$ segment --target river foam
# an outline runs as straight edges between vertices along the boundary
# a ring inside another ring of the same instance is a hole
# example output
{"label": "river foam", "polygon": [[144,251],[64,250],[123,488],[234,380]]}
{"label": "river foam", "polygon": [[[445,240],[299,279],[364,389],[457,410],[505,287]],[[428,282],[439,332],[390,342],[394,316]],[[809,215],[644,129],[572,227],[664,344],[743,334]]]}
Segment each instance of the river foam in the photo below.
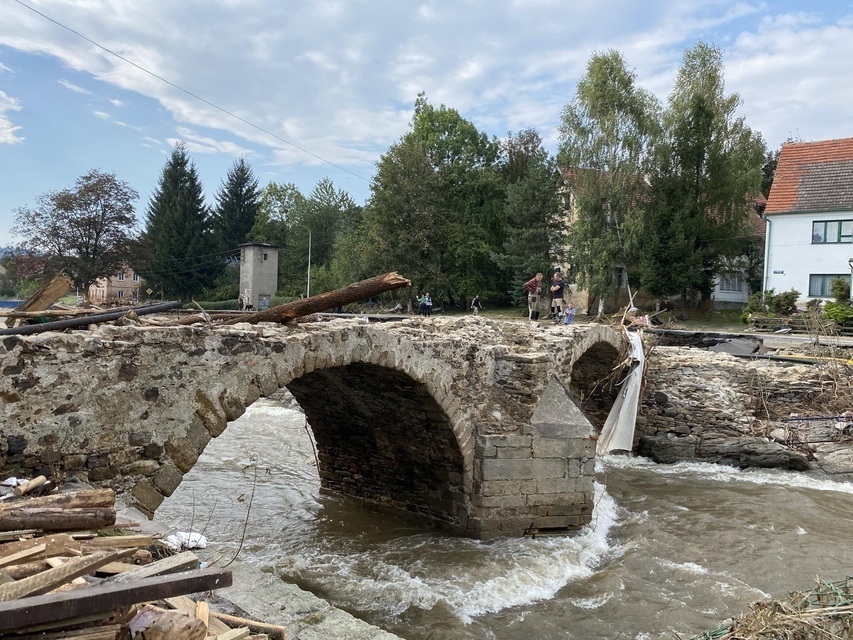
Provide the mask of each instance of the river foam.
{"label": "river foam", "polygon": [[478,616],[553,598],[558,591],[572,581],[588,579],[602,563],[621,553],[609,542],[609,534],[619,519],[619,509],[602,485],[597,485],[595,514],[592,523],[574,536],[500,539],[487,542],[426,534],[401,537],[367,550],[350,553],[314,551],[308,554],[278,558],[278,570],[288,577],[321,585],[330,582],[347,589],[346,599],[360,608],[398,616],[413,608],[427,610],[439,607],[449,610],[461,621],[468,623]]}

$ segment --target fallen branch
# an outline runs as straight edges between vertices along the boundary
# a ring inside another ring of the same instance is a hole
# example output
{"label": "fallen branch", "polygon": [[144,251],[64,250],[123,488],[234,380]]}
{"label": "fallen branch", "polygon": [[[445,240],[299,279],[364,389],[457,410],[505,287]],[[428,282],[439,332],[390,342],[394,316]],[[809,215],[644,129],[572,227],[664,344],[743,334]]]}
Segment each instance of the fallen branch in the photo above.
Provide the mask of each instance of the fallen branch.
{"label": "fallen branch", "polygon": [[[351,284],[344,288],[279,305],[269,309],[249,314],[227,313],[210,315],[209,320],[223,320],[227,326],[242,322],[253,323],[263,322],[286,323],[300,317],[322,312],[376,296],[388,291],[411,286],[411,281],[394,272],[385,274]],[[180,320],[176,324],[185,325],[206,322],[206,318],[197,314]]]}

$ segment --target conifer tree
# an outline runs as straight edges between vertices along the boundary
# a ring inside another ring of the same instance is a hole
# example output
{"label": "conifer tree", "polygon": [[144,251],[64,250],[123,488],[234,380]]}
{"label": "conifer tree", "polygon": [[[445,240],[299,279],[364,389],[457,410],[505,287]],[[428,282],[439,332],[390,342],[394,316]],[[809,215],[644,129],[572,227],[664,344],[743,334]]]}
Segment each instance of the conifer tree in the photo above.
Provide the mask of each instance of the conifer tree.
{"label": "conifer tree", "polygon": [[502,175],[507,184],[504,210],[507,226],[506,237],[501,251],[494,255],[495,263],[508,274],[509,296],[516,305],[525,306],[527,296],[522,284],[539,272],[546,273],[553,265],[561,261],[565,233],[558,189],[559,181],[555,159],[550,156],[544,148],[540,135],[535,130],[529,129],[508,137],[502,144]]}
{"label": "conifer tree", "polygon": [[256,221],[256,215],[259,207],[260,193],[258,187],[258,181],[248,163],[241,157],[231,167],[216,196],[216,204],[213,214],[213,222],[219,250],[225,252],[236,249],[240,244],[245,243]]}
{"label": "conifer tree", "polygon": [[158,186],[149,202],[142,241],[143,252],[137,270],[151,288],[168,298],[189,299],[212,284],[224,265],[221,255],[216,251],[209,210],[204,201],[202,186],[196,169],[183,143],[177,143],[162,172]]}

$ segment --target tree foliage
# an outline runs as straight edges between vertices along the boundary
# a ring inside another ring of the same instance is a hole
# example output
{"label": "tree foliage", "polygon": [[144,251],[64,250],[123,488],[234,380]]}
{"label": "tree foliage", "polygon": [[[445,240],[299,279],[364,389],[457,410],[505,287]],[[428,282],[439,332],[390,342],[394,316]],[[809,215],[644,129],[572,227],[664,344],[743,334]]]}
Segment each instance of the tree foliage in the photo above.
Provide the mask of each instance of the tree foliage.
{"label": "tree foliage", "polygon": [[503,206],[507,229],[502,246],[494,255],[495,262],[508,276],[508,294],[515,305],[524,306],[527,295],[523,290],[523,284],[538,272],[546,273],[552,266],[562,261],[562,253],[565,242],[565,228],[560,201],[559,187],[561,183],[555,159],[548,154],[536,130],[529,129],[507,137],[501,144],[502,176],[506,183],[506,194]]}
{"label": "tree foliage", "polygon": [[725,95],[722,54],[719,48],[700,42],[685,54],[663,118],[664,134],[656,148],[652,178],[654,186],[643,237],[644,250],[641,262],[641,277],[647,291],[659,296],[675,294],[688,287],[708,296],[713,286],[713,278],[725,258],[735,258],[742,250],[742,240],[755,234],[749,222],[753,211],[753,198],[760,192],[765,148],[761,136],[751,130],[736,112],[742,101],[737,94]]}
{"label": "tree foliage", "polygon": [[219,252],[235,251],[239,245],[246,242],[254,225],[259,204],[260,194],[258,187],[258,181],[248,163],[241,157],[231,167],[216,196],[216,204],[212,217],[213,227]]}
{"label": "tree foliage", "polygon": [[496,269],[491,254],[503,245],[506,227],[503,217],[503,184],[498,171],[498,144],[455,111],[442,105],[436,109],[422,93],[417,99],[410,130],[381,157],[371,188],[371,198],[364,215],[363,230],[368,264],[378,271],[389,269],[398,270],[412,280],[416,291],[429,290],[435,300],[459,300],[467,291],[501,291],[505,279]]}
{"label": "tree foliage", "polygon": [[54,273],[63,270],[69,275],[80,292],[87,297],[89,288],[97,279],[117,274],[126,266],[130,246],[134,238],[135,215],[134,204],[139,195],[127,183],[118,179],[115,174],[93,170],[76,180],[74,187],[41,195],[36,208],[19,208],[16,212],[16,223],[12,232],[25,238],[22,249],[41,256],[45,261],[45,270]]}
{"label": "tree foliage", "polygon": [[560,128],[560,161],[565,168],[572,201],[572,218],[569,223],[568,261],[578,283],[600,299],[615,292],[617,288],[617,267],[625,267],[631,260],[631,230],[637,225],[636,216],[638,203],[645,199],[647,187],[643,177],[647,169],[650,152],[658,132],[657,103],[651,94],[636,86],[634,73],[630,71],[620,53],[612,50],[592,55],[586,73],[578,83],[575,98],[564,108]]}
{"label": "tree foliage", "polygon": [[204,201],[203,190],[195,167],[184,144],[178,143],[174,148],[163,170],[157,187],[149,203],[142,240],[142,254],[137,260],[136,270],[152,288],[161,292],[163,296],[187,300],[213,284],[224,267],[223,253],[218,252],[212,229],[211,214]]}

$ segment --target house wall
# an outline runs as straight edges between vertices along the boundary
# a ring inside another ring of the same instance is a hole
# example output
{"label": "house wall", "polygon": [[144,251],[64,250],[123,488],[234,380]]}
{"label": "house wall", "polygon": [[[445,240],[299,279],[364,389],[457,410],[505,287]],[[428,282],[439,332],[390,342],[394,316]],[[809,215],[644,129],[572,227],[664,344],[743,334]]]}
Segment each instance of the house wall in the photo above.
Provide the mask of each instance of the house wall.
{"label": "house wall", "polygon": [[802,305],[809,300],[809,283],[811,274],[850,274],[851,270],[847,260],[853,256],[853,243],[830,243],[812,244],[813,221],[853,220],[853,211],[842,212],[823,212],[776,214],[767,217],[767,247],[765,263],[764,290],[773,289],[778,293],[794,289],[800,292],[799,300]]}
{"label": "house wall", "polygon": [[134,279],[134,271],[128,267],[124,272],[124,279],[120,280],[118,276],[112,276],[106,279],[102,278],[97,280],[89,289],[89,300],[96,304],[112,303],[127,304],[135,304],[139,300],[140,279]]}

